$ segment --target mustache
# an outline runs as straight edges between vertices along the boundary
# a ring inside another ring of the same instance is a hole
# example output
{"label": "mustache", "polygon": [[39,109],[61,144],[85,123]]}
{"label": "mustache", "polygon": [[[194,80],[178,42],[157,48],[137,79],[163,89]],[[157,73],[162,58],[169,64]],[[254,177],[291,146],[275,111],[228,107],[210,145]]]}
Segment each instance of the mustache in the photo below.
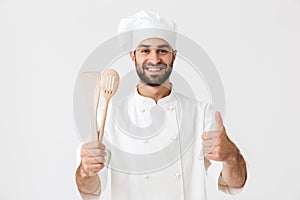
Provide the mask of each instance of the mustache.
{"label": "mustache", "polygon": [[162,67],[160,68],[166,69],[167,68],[167,64],[161,63],[154,64],[152,63],[146,63],[142,65],[142,67],[143,69],[149,66],[156,67]]}

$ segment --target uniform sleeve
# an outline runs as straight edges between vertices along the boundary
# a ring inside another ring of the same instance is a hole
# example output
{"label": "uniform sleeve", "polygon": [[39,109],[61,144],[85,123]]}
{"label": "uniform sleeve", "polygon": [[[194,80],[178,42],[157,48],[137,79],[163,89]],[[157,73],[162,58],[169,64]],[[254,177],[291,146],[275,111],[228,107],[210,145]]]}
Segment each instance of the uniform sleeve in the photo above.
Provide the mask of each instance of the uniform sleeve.
{"label": "uniform sleeve", "polygon": [[[223,179],[221,175],[222,167],[222,162],[213,161],[207,160],[206,157],[204,161],[207,175],[207,176],[215,180],[216,185],[217,189],[225,193],[233,195],[237,194],[242,191],[244,187],[240,188],[233,188],[228,186]],[[205,132],[210,131],[215,131],[217,126],[216,125],[215,116],[215,112],[217,111],[211,104],[207,104],[205,107],[204,120],[204,130]]]}

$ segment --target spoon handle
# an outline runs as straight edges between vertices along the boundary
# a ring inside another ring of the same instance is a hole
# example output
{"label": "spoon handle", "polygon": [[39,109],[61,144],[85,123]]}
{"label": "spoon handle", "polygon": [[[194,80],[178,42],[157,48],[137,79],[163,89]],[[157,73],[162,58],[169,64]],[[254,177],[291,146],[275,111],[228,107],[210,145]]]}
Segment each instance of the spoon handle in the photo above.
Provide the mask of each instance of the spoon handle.
{"label": "spoon handle", "polygon": [[103,112],[102,117],[100,129],[100,135],[98,131],[98,140],[101,144],[102,142],[102,140],[103,138],[105,125],[107,113],[108,108],[109,100],[105,100]]}

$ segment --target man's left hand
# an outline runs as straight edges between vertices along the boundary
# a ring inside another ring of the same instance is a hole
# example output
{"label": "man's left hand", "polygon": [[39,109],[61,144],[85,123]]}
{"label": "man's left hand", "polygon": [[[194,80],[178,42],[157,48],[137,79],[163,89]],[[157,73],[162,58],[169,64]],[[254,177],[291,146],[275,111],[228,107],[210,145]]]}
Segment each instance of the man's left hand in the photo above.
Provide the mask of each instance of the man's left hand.
{"label": "man's left hand", "polygon": [[220,112],[215,112],[215,117],[217,125],[217,129],[216,131],[212,131],[204,132],[202,135],[203,143],[202,141],[205,158],[209,160],[220,161],[225,161],[239,154],[239,150],[238,149],[235,145],[229,138],[227,135]]}

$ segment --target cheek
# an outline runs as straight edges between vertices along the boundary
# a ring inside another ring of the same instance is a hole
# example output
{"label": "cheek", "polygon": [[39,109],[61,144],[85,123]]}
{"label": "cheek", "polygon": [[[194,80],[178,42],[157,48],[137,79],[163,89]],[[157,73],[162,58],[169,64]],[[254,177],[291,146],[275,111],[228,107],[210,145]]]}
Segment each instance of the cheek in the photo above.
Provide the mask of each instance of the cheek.
{"label": "cheek", "polygon": [[144,64],[145,63],[145,59],[137,58],[136,57],[135,64],[139,66],[140,66]]}
{"label": "cheek", "polygon": [[174,56],[171,56],[163,60],[164,63],[172,64],[174,61]]}

